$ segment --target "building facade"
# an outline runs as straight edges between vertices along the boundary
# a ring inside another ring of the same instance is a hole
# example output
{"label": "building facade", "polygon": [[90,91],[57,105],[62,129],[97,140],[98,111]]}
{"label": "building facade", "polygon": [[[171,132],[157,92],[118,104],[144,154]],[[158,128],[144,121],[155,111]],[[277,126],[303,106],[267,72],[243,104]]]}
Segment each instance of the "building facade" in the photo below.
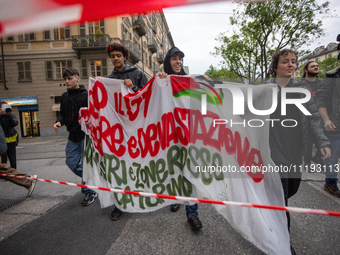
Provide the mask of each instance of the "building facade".
{"label": "building facade", "polygon": [[[163,13],[150,13],[142,16],[125,16],[63,27],[53,28],[49,30],[24,34],[3,38],[2,49],[3,47],[0,71],[0,99],[8,102],[12,105],[13,113],[17,116],[19,123],[17,129],[20,137],[40,136],[48,136],[55,135],[53,126],[59,112],[61,94],[67,90],[61,72],[67,67],[77,68],[80,72],[80,84],[84,84],[88,89],[88,78],[98,76],[107,77],[114,68],[106,50],[109,44],[114,43],[124,44],[129,49],[129,56],[127,64],[137,67],[144,72],[148,80],[158,72],[163,70],[162,66],[166,52],[175,45]],[[63,128],[59,135],[65,135],[67,129]]]}

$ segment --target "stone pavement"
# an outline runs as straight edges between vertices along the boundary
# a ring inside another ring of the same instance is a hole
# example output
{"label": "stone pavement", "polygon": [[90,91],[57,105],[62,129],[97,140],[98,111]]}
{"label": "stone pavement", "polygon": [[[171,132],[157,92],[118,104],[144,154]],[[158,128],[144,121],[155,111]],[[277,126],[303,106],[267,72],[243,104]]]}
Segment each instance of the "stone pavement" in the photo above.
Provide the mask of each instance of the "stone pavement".
{"label": "stone pavement", "polygon": [[[184,206],[176,213],[172,213],[167,207],[151,213],[125,213],[119,221],[113,222],[109,217],[113,207],[101,209],[97,199],[93,205],[86,207],[80,206],[83,196],[80,192],[80,188],[48,183],[38,182],[32,197],[26,198],[27,190],[8,182],[0,181],[0,204],[5,205],[0,213],[0,254],[143,254],[263,254],[257,248],[246,240],[230,226],[230,225],[211,205],[199,204],[199,213],[204,227],[198,232],[192,232],[186,220]],[[17,150],[19,170],[28,174],[38,174],[39,178],[79,183],[80,179],[69,170],[65,164],[64,150],[67,138],[63,137],[21,139]],[[334,217],[292,213],[291,241],[293,246],[298,254],[339,254],[340,246],[340,218]],[[323,190],[323,173],[303,173],[303,179],[299,193],[289,201],[290,206],[340,211],[340,199],[331,196]]]}

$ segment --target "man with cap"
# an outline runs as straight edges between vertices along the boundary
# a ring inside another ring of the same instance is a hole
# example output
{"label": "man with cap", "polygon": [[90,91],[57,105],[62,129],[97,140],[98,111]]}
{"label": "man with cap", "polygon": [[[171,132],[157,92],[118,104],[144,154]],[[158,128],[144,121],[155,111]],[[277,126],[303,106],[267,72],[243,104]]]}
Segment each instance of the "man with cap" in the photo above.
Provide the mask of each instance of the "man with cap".
{"label": "man with cap", "polygon": [[[164,60],[164,73],[160,72],[158,74],[161,79],[166,78],[168,74],[169,75],[187,75],[184,70],[183,67],[183,63],[184,53],[177,48],[178,47],[173,47],[168,51]],[[196,204],[192,205],[186,205],[186,213],[188,222],[193,230],[198,230],[202,228],[202,224],[198,217],[198,211],[197,213],[198,205]],[[170,211],[174,212],[178,211],[180,207],[180,204],[172,204],[170,207]],[[202,75],[205,79],[209,79],[210,78],[206,75]]]}

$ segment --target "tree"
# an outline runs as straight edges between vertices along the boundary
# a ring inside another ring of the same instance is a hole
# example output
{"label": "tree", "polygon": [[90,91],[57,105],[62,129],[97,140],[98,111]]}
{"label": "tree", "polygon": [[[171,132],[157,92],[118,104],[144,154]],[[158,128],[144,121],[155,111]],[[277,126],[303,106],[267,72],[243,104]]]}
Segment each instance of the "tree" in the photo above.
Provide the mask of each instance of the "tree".
{"label": "tree", "polygon": [[325,75],[325,73],[339,66],[339,62],[337,58],[338,57],[334,57],[330,56],[323,61],[318,63],[319,65],[320,71],[318,77],[323,78]]}
{"label": "tree", "polygon": [[241,82],[241,81],[236,73],[229,70],[223,67],[220,69],[219,70],[211,65],[210,65],[208,70],[205,73],[205,75],[207,75],[212,79],[216,79],[226,81]]}
{"label": "tree", "polygon": [[322,21],[316,19],[316,15],[328,13],[329,1],[319,5],[316,0],[292,0],[270,1],[269,0],[259,3],[250,3],[241,1],[237,9],[233,10],[233,15],[230,19],[231,24],[238,29],[231,37],[221,33],[217,39],[222,45],[215,48],[214,55],[221,55],[224,60],[222,63],[227,65],[229,69],[237,74],[244,82],[253,84],[259,79],[263,80],[270,77],[269,70],[269,66],[272,54],[276,51],[288,47],[296,50],[308,45],[316,39],[324,35],[322,27]]}

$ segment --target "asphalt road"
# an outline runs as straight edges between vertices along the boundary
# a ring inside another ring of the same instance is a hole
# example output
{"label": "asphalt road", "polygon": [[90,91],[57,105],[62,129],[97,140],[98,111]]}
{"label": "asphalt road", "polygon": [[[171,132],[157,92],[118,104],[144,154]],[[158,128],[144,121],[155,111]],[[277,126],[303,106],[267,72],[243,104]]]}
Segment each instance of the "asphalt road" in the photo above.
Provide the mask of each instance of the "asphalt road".
{"label": "asphalt road", "polygon": [[[87,208],[81,205],[83,197],[79,188],[55,184],[38,182],[35,190],[31,198],[26,198],[27,190],[8,182],[0,181],[0,254],[128,254],[263,254],[255,246],[246,240],[230,226],[228,222],[209,205],[199,205],[199,215],[204,227],[198,232],[192,232],[186,220],[184,206],[176,213],[170,212],[169,208],[164,208],[151,213],[124,214],[120,220],[114,222],[109,219],[112,208],[101,209],[98,200]],[[79,183],[80,179],[69,170],[65,164],[64,150],[66,143],[66,137],[41,138],[21,139],[17,152],[19,170],[28,174],[38,174],[39,178]],[[291,242],[297,254],[340,254],[340,218],[336,217],[291,213]],[[323,190],[323,173],[303,173],[303,180],[298,194],[289,200],[289,206],[340,211],[340,199],[331,196]]]}

